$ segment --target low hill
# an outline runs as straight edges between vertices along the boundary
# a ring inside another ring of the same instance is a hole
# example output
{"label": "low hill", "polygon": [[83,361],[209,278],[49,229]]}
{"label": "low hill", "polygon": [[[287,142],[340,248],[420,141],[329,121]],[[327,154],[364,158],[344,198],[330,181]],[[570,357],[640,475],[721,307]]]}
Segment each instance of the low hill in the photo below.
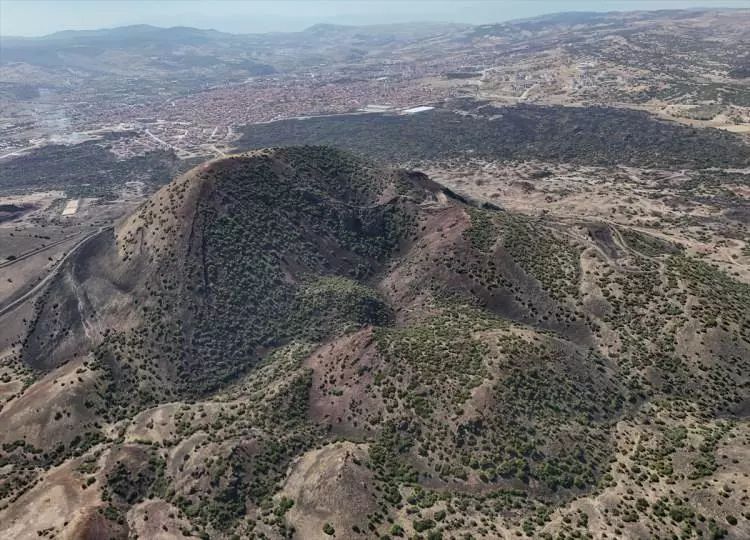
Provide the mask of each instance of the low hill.
{"label": "low hill", "polygon": [[704,262],[687,256],[680,246],[619,225],[531,218],[461,198],[420,173],[380,167],[333,148],[309,146],[262,150],[208,162],[172,181],[112,231],[103,231],[72,254],[40,299],[4,376],[23,383],[1,409],[0,536],[18,538],[338,538],[569,537],[615,530],[632,537],[665,536],[685,530],[743,539],[750,531],[743,509],[747,480],[738,474],[747,449],[750,287]]}

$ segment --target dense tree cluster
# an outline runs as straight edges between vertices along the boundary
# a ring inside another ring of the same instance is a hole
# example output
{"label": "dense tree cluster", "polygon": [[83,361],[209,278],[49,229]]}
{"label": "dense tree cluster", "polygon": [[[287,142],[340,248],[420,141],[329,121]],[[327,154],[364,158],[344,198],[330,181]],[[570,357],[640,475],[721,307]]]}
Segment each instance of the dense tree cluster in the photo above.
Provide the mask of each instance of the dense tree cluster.
{"label": "dense tree cluster", "polygon": [[302,120],[288,120],[248,127],[239,143],[243,149],[317,143],[331,144],[391,163],[468,156],[501,160],[519,160],[536,159],[604,166],[613,164],[669,168],[687,167],[694,168],[744,166],[750,163],[750,150],[738,136],[723,131],[708,129],[699,130],[658,120],[645,113],[625,109],[548,107],[531,105],[499,108],[471,103],[470,110],[459,114],[446,110],[404,116],[370,115],[319,117]]}

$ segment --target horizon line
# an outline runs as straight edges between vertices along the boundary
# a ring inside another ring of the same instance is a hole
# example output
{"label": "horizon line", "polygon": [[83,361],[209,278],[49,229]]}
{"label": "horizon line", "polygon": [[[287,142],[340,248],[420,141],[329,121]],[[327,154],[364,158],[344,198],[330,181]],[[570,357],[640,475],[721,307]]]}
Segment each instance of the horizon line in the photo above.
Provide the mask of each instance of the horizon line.
{"label": "horizon line", "polygon": [[24,35],[20,34],[8,35],[0,35],[0,39],[26,39],[30,40],[50,38],[59,34],[70,33],[104,32],[130,28],[144,27],[162,30],[183,29],[197,30],[205,32],[213,32],[235,36],[302,33],[318,26],[327,26],[347,28],[365,28],[394,26],[423,25],[453,25],[471,27],[477,27],[528,21],[556,15],[569,14],[629,14],[654,12],[717,11],[750,11],[750,7],[706,6],[666,9],[606,10],[577,10],[555,11],[530,17],[525,17],[482,23],[464,23],[452,21],[434,21],[416,20],[405,22],[362,24],[352,24],[332,23],[323,21],[312,24],[300,30],[287,30],[251,32],[233,32],[218,30],[216,28],[180,25],[169,26],[147,23],[138,23],[82,29],[64,29],[46,34],[36,35]]}

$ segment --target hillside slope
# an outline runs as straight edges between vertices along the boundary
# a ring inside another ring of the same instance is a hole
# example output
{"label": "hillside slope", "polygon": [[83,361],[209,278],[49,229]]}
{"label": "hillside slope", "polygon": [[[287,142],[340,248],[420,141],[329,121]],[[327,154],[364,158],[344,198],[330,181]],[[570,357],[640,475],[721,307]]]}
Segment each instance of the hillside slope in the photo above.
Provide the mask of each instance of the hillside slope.
{"label": "hillside slope", "polygon": [[750,533],[742,472],[749,438],[750,287],[683,252],[682,247],[612,223],[563,223],[551,218],[533,218],[465,201],[420,173],[381,168],[325,146],[262,150],[209,162],[174,180],[113,231],[104,231],[81,247],[38,300],[26,334],[8,365],[25,384],[0,409],[0,536],[18,538],[361,538],[413,536],[419,538],[612,536],[649,537],[684,533],[744,538]]}

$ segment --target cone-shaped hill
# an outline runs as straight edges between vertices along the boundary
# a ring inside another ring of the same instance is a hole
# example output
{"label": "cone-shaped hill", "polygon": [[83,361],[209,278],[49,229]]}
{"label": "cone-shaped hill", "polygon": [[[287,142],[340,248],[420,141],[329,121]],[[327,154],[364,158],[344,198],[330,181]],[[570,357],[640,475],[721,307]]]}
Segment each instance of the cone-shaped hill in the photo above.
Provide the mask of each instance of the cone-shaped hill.
{"label": "cone-shaped hill", "polygon": [[[60,278],[49,294],[68,296],[69,311],[53,315],[66,302],[46,303],[24,351],[30,364],[42,362],[46,368],[64,359],[66,338],[77,333],[70,325],[78,323],[96,345],[97,363],[110,370],[117,357],[143,358],[144,364],[132,363],[117,388],[130,412],[162,400],[170,389],[178,395],[200,396],[220,388],[253,365],[270,350],[294,339],[321,339],[350,324],[384,324],[389,318],[389,309],[375,293],[357,284],[375,275],[414,232],[417,205],[438,195],[440,188],[420,176],[398,171],[380,171],[343,153],[327,148],[304,147],[296,149],[263,151],[207,163],[162,188],[152,199],[117,228],[114,241],[108,237],[93,242],[70,268],[71,275]],[[104,326],[105,339],[86,331],[99,309],[122,320]],[[101,281],[103,276],[110,280],[99,292],[84,285]],[[77,312],[80,305],[93,304],[87,316]],[[112,308],[113,299],[125,294],[128,299]]]}
{"label": "cone-shaped hill", "polygon": [[[533,538],[570,523],[572,500],[611,492],[632,473],[649,498],[664,484],[679,489],[717,469],[716,447],[747,416],[750,351],[750,288],[665,241],[636,230],[604,223],[571,223],[527,217],[462,199],[420,173],[382,168],[325,146],[265,150],[208,162],[166,185],[133,215],[77,248],[39,299],[15,360],[27,383],[0,409],[0,537],[109,538],[364,538],[407,535],[422,538],[500,537],[524,533]],[[696,531],[715,532],[721,510],[705,510],[712,519],[695,522]],[[653,497],[638,510],[657,519],[662,511]],[[703,503],[685,497],[679,508]]]}

